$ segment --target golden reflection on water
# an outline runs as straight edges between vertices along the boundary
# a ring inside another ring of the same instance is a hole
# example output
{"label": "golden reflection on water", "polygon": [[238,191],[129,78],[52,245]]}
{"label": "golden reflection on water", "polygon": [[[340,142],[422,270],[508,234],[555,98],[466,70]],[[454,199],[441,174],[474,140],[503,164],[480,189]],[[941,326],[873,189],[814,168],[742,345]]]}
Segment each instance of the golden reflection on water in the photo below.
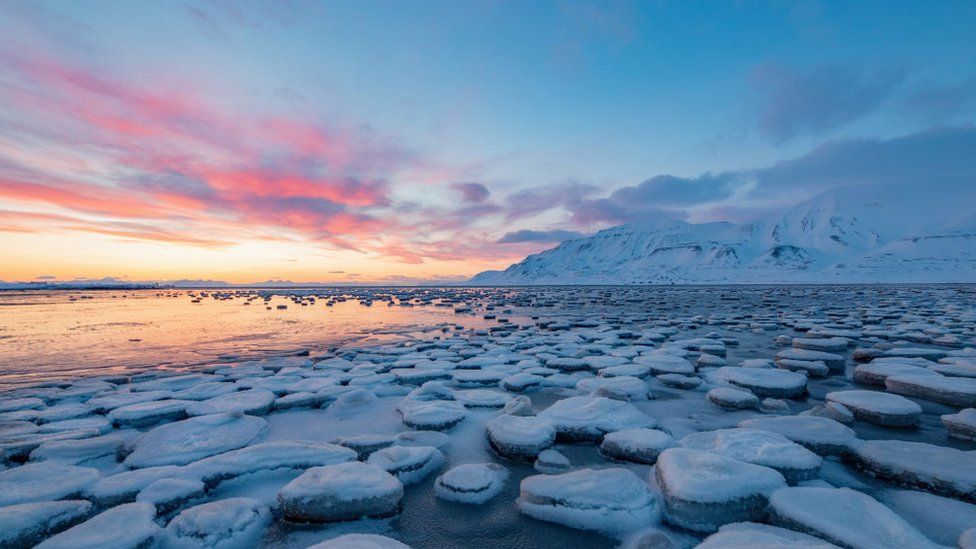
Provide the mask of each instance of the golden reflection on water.
{"label": "golden reflection on water", "polygon": [[220,301],[208,296],[193,304],[189,291],[164,293],[158,290],[118,291],[0,292],[0,387],[67,376],[96,373],[112,373],[148,367],[183,368],[220,360],[311,350],[313,355],[341,342],[356,340],[364,342],[387,340],[425,330],[439,330],[440,325],[478,327],[486,325],[480,316],[456,315],[451,307],[418,306],[412,307],[390,306],[380,300],[368,307],[353,299],[327,306],[325,298],[303,307],[282,296],[271,297],[269,310],[260,298],[245,306],[243,297]]}

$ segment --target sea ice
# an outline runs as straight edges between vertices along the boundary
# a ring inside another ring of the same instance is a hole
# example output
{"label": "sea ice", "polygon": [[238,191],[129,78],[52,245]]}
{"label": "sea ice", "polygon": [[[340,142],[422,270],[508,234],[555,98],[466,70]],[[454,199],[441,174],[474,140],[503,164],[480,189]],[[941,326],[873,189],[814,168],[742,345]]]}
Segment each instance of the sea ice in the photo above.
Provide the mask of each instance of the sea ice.
{"label": "sea ice", "polygon": [[129,549],[149,546],[162,530],[154,521],[156,509],[149,503],[130,503],[117,506],[107,510],[80,524],[49,538],[37,545],[37,549]]}
{"label": "sea ice", "polygon": [[733,367],[722,367],[711,374],[716,380],[734,385],[741,388],[747,389],[759,397],[784,398],[797,398],[806,392],[807,378],[804,374],[781,370]]}
{"label": "sea ice", "polygon": [[819,537],[841,546],[854,549],[875,549],[879,547],[902,547],[916,549],[934,549],[938,546],[888,508],[866,494],[847,488],[793,487],[774,492],[770,498],[770,516],[773,524]]}
{"label": "sea ice", "polygon": [[135,440],[133,452],[126,457],[124,464],[130,468],[140,468],[164,465],[183,465],[213,455],[243,447],[252,441],[266,429],[267,423],[263,418],[226,414],[204,415],[172,423],[164,424],[149,431]]}
{"label": "sea ice", "polygon": [[719,387],[708,391],[707,396],[709,401],[723,408],[736,410],[745,409],[758,409],[761,405],[760,399],[755,395],[747,390],[728,387]]}
{"label": "sea ice", "polygon": [[84,500],[63,500],[26,503],[0,507],[0,547],[10,548],[21,547],[31,547],[46,538],[85,519],[92,511],[92,504]]}
{"label": "sea ice", "polygon": [[580,396],[567,398],[557,401],[548,408],[539,413],[538,417],[551,421],[555,428],[558,438],[573,441],[600,441],[606,433],[631,428],[653,428],[657,426],[657,422],[630,403],[601,397]]}
{"label": "sea ice", "polygon": [[849,390],[826,393],[826,400],[839,403],[849,409],[856,419],[883,426],[894,427],[908,427],[916,425],[922,409],[919,405],[903,397],[878,391],[860,390]]}
{"label": "sea ice", "polygon": [[0,472],[0,506],[60,499],[68,499],[81,494],[101,477],[100,473],[95,469],[55,463],[29,463]]}
{"label": "sea ice", "polygon": [[365,517],[382,517],[397,514],[403,493],[403,485],[397,478],[378,466],[354,461],[335,465],[311,468],[282,488],[278,495],[278,501],[286,519],[307,522],[325,522],[355,520]]}
{"label": "sea ice", "polygon": [[402,543],[395,539],[380,535],[372,534],[345,534],[329,540],[318,543],[307,548],[308,549],[411,549],[408,545]]}
{"label": "sea ice", "polygon": [[805,534],[779,527],[750,522],[724,524],[718,531],[705,539],[694,549],[753,549],[757,548],[768,549],[837,549],[836,545],[821,539]]}
{"label": "sea ice", "polygon": [[976,407],[976,378],[953,377],[938,375],[897,375],[886,378],[885,386],[888,391],[907,396],[919,398],[953,406],[966,407]]}
{"label": "sea ice", "polygon": [[966,408],[955,414],[949,414],[941,416],[941,421],[946,427],[950,436],[965,440],[976,441],[976,409],[972,408]]}
{"label": "sea ice", "polygon": [[498,464],[490,463],[475,463],[461,465],[451,469],[436,479],[434,486],[435,494],[442,499],[464,503],[480,505],[495,497],[501,490],[508,474],[506,469]]}
{"label": "sea ice", "polygon": [[976,453],[926,443],[895,440],[871,440],[858,443],[851,457],[856,466],[879,478],[904,486],[927,491],[941,495],[976,502]]}
{"label": "sea ice", "polygon": [[666,449],[674,445],[674,440],[670,435],[662,431],[651,429],[629,429],[609,433],[605,435],[600,446],[600,451],[608,457],[619,460],[647,464],[653,464],[657,459],[658,455]]}
{"label": "sea ice", "polygon": [[818,455],[775,432],[749,428],[735,428],[696,433],[686,436],[677,442],[680,446],[725,456],[746,462],[769,467],[779,471],[790,485],[818,477],[822,461]]}
{"label": "sea ice", "polygon": [[377,466],[394,475],[402,484],[407,485],[422,481],[428,476],[444,464],[444,455],[437,449],[432,447],[418,446],[391,446],[372,453],[367,460],[368,464]]}
{"label": "sea ice", "polygon": [[556,437],[556,429],[552,422],[547,419],[536,416],[523,416],[501,415],[489,420],[486,424],[486,430],[490,445],[499,455],[512,459],[519,459],[526,460],[535,458],[540,452],[552,446]]}
{"label": "sea ice", "polygon": [[655,475],[664,497],[666,521],[690,530],[706,533],[714,532],[723,524],[764,519],[769,494],[787,485],[783,476],[774,469],[741,461],[721,455],[685,448],[672,448],[664,451],[659,457],[655,469]]}
{"label": "sea ice", "polygon": [[830,418],[810,416],[784,416],[782,417],[756,418],[745,420],[739,423],[739,427],[760,429],[780,434],[820,455],[842,455],[847,453],[857,441],[857,435],[853,430]]}
{"label": "sea ice", "polygon": [[619,533],[638,528],[657,520],[659,513],[658,505],[646,483],[629,470],[621,468],[610,468],[601,470],[583,469],[558,475],[538,475],[525,478],[521,483],[518,504],[520,511],[536,519],[559,523],[569,527],[613,533]]}
{"label": "sea ice", "polygon": [[257,546],[264,531],[273,519],[267,507],[250,498],[230,498],[208,502],[183,510],[168,523],[161,537],[163,549],[232,549]]}
{"label": "sea ice", "polygon": [[199,416],[226,413],[242,413],[252,415],[264,415],[270,410],[275,401],[275,394],[269,391],[258,389],[252,389],[243,391],[228,393],[205,400],[191,403],[186,406],[186,413],[191,416]]}

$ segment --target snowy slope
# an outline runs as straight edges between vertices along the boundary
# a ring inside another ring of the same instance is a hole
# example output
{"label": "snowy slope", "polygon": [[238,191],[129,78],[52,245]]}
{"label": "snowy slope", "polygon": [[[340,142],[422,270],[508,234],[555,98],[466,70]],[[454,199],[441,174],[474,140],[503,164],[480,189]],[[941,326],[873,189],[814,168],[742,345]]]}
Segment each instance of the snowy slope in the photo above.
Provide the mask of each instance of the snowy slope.
{"label": "snowy slope", "polygon": [[851,282],[976,282],[976,188],[968,197],[942,192],[939,184],[910,187],[881,186],[831,189],[772,217],[747,224],[719,223],[694,224],[673,220],[634,223],[606,229],[588,237],[566,241],[551,249],[531,256],[505,270],[480,273],[470,280],[474,284],[559,284]]}

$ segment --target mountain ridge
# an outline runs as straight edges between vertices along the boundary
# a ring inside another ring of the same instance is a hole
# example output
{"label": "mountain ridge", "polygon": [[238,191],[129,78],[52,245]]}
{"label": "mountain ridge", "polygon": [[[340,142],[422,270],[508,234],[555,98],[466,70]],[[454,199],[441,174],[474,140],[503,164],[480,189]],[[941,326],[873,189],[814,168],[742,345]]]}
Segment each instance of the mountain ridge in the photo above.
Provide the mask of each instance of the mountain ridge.
{"label": "mountain ridge", "polygon": [[470,278],[469,284],[649,284],[947,282],[976,282],[976,190],[960,197],[935,184],[922,188],[905,186],[866,186],[833,188],[773,215],[742,224],[721,221],[696,224],[674,219],[645,220],[604,229],[587,237],[566,240],[553,248],[532,255],[502,271],[487,271]]}

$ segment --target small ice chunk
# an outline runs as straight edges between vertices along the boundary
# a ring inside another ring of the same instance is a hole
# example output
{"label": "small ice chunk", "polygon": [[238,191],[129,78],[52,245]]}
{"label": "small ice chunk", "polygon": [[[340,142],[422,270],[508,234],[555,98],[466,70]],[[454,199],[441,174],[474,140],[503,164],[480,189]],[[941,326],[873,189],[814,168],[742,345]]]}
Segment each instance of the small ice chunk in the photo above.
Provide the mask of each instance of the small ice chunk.
{"label": "small ice chunk", "polygon": [[400,501],[403,495],[403,485],[398,479],[380,467],[356,461],[335,465],[311,468],[281,489],[278,495],[278,501],[285,517],[291,520],[307,522],[325,522],[355,520],[365,517],[382,517],[394,515],[399,511]]}
{"label": "small ice chunk", "polygon": [[504,377],[500,382],[500,386],[507,391],[514,392],[525,392],[540,387],[545,381],[544,377],[523,372]]}
{"label": "small ice chunk", "polygon": [[37,545],[36,549],[125,549],[149,546],[162,530],[154,521],[156,509],[149,503],[128,503],[107,510],[84,522],[54,536]]}
{"label": "small ice chunk", "polygon": [[394,475],[404,485],[414,484],[423,480],[444,464],[444,455],[437,449],[432,447],[416,446],[391,446],[372,453],[367,460],[368,464],[375,465]]}
{"label": "small ice chunk", "polygon": [[485,389],[469,389],[456,392],[456,399],[468,408],[502,408],[512,397],[504,393]]}
{"label": "small ice chunk", "polygon": [[256,444],[199,460],[185,467],[185,471],[202,480],[209,485],[213,485],[223,480],[254,472],[287,468],[292,469],[305,469],[316,466],[332,465],[355,460],[357,455],[353,450],[333,444],[298,441],[282,441]]}
{"label": "small ice chunk", "polygon": [[232,549],[257,546],[264,531],[273,519],[268,508],[257,501],[249,498],[230,498],[205,503],[183,510],[167,524],[163,537],[165,547],[193,549]]}
{"label": "small ice chunk", "polygon": [[855,549],[875,549],[879,547],[910,547],[914,549],[934,549],[938,546],[888,508],[866,494],[847,488],[793,487],[774,492],[770,498],[770,516],[773,524],[813,535],[844,547]]}
{"label": "small ice chunk", "polygon": [[556,429],[552,422],[547,419],[536,416],[523,416],[501,415],[486,422],[486,430],[490,445],[499,455],[512,459],[533,459],[542,451],[552,446],[556,437]]}
{"label": "small ice chunk", "polygon": [[443,431],[451,429],[467,417],[467,412],[462,404],[457,402],[444,400],[418,401],[404,399],[397,408],[404,424],[413,429]]}
{"label": "small ice chunk", "polygon": [[758,409],[761,405],[760,399],[755,395],[747,390],[728,387],[719,387],[708,391],[706,397],[714,404],[723,408],[735,410],[750,409]]}
{"label": "small ice chunk", "polygon": [[774,469],[741,461],[721,455],[687,448],[672,448],[664,451],[659,457],[655,469],[656,478],[664,496],[666,520],[672,524],[698,532],[709,533],[716,531],[721,525],[733,522],[760,520],[764,518],[769,494],[778,489],[787,486],[784,477]]}
{"label": "small ice chunk", "polygon": [[502,414],[521,416],[532,415],[532,401],[527,395],[517,395],[509,400],[502,409]]}
{"label": "small ice chunk", "polygon": [[342,446],[356,451],[359,460],[366,460],[373,452],[393,445],[397,440],[395,436],[391,435],[369,434],[365,434],[346,437],[333,441]]}
{"label": "small ice chunk", "polygon": [[654,377],[667,387],[686,390],[698,388],[702,383],[701,378],[679,374],[660,374]]}
{"label": "small ice chunk", "polygon": [[657,459],[658,455],[666,449],[674,445],[674,440],[670,435],[662,431],[651,429],[628,429],[609,433],[604,437],[599,449],[603,454],[614,459],[646,464],[653,464]]}
{"label": "small ice chunk", "polygon": [[521,512],[537,519],[553,522],[574,528],[600,531],[613,534],[635,529],[656,521],[659,515],[659,508],[647,484],[626,468],[609,468],[600,470],[584,469],[558,475],[538,475],[525,478],[521,483],[518,505]]}
{"label": "small ice chunk", "polygon": [[126,457],[124,464],[130,468],[140,468],[164,465],[183,465],[213,455],[243,447],[252,441],[266,429],[267,423],[263,418],[225,414],[216,415],[200,416],[154,428],[135,440],[133,452]]}
{"label": "small ice chunk", "polygon": [[202,481],[193,479],[175,478],[165,478],[156,481],[140,491],[136,497],[137,502],[151,503],[155,506],[157,513],[166,514],[182,506],[191,499],[205,495],[205,486]]}
{"label": "small ice chunk", "polygon": [[693,375],[696,370],[694,365],[684,358],[662,351],[658,350],[647,354],[638,356],[633,359],[634,363],[649,368],[651,374],[655,375],[666,374],[672,374]]}
{"label": "small ice chunk", "polygon": [[66,440],[45,442],[32,451],[30,455],[31,461],[57,461],[63,463],[76,464],[112,455],[113,459],[122,451],[124,441],[122,437],[115,435],[104,436],[75,440]]}
{"label": "small ice chunk", "polygon": [[506,469],[500,465],[493,463],[478,463],[461,465],[451,469],[436,479],[434,486],[435,494],[442,499],[464,503],[479,505],[488,501],[497,495],[504,486],[504,482],[508,474]]}
{"label": "small ice chunk", "polygon": [[916,425],[923,409],[917,404],[901,396],[876,391],[862,390],[847,390],[827,393],[825,399],[829,401],[838,403],[849,409],[856,419],[883,426],[900,427],[907,427]]}
{"label": "small ice chunk", "polygon": [[941,415],[941,421],[946,427],[950,436],[965,440],[976,441],[976,408],[966,408],[955,414]]}
{"label": "small ice chunk", "polygon": [[539,453],[534,464],[534,469],[540,473],[549,474],[559,474],[567,472],[571,469],[571,462],[566,456],[554,449],[546,449]]}
{"label": "small ice chunk", "polygon": [[600,391],[614,398],[622,400],[643,400],[647,399],[648,389],[644,381],[635,377],[625,376],[617,377],[599,377],[583,379],[576,384],[576,389],[584,393],[592,393]]}

